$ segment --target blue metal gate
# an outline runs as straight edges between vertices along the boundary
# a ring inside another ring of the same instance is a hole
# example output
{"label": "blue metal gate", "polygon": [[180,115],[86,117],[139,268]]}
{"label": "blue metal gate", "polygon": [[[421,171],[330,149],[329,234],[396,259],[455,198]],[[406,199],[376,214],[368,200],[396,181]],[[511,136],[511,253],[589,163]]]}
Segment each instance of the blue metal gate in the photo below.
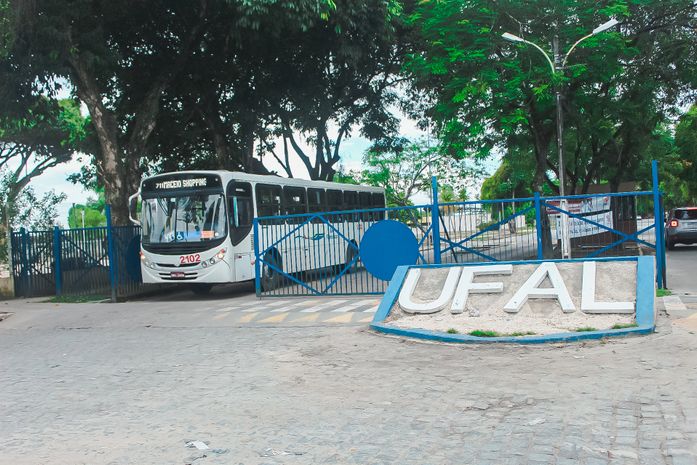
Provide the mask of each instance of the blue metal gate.
{"label": "blue metal gate", "polygon": [[144,290],[140,273],[140,226],[112,226],[110,220],[110,210],[107,206],[107,226],[101,227],[69,229],[56,228],[45,231],[28,231],[24,229],[11,232],[11,265],[15,286],[15,295],[26,297],[55,295],[88,296],[101,296],[113,300],[138,294]]}
{"label": "blue metal gate", "polygon": [[[440,203],[416,206],[265,217],[255,218],[254,223],[256,278],[257,295],[269,296],[383,294],[389,282],[377,278],[366,269],[361,258],[361,240],[366,231],[380,221],[393,220],[402,223],[413,233],[418,245],[417,263],[459,263],[489,261],[513,261],[550,258],[561,258],[560,224],[562,215],[569,217],[572,258],[613,256],[656,255],[658,285],[665,288],[665,263],[663,210],[655,176],[653,191],[590,194],[543,198],[538,195],[528,198]],[[437,186],[433,180],[433,198],[438,199]]]}

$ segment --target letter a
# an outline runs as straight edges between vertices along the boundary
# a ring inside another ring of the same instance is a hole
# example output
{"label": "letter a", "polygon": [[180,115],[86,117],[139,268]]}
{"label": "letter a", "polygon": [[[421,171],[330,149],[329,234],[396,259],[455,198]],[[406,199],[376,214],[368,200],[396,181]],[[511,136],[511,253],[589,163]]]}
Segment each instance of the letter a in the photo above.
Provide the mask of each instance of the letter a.
{"label": "letter a", "polygon": [[[517,313],[522,307],[527,302],[528,298],[556,298],[561,306],[563,312],[567,313],[575,311],[575,308],[564,282],[556,266],[553,262],[543,262],[538,267],[504,307],[505,311],[511,313]],[[544,280],[548,275],[552,286],[551,288],[540,288],[538,287]]]}
{"label": "letter a", "polygon": [[418,303],[413,301],[413,293],[420,277],[421,271],[418,267],[410,269],[405,280],[399,295],[398,303],[400,307],[404,312],[418,314],[424,314],[435,313],[442,309],[450,300],[454,292],[460,273],[460,268],[452,267],[448,274],[444,285],[438,298],[429,302]]}

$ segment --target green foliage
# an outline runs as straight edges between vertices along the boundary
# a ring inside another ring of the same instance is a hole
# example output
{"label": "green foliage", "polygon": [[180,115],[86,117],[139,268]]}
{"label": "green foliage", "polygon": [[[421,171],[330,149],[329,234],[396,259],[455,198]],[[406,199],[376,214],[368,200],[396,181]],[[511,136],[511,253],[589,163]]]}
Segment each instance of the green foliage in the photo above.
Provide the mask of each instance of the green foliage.
{"label": "green foliage", "polygon": [[480,223],[477,225],[477,229],[480,231],[482,231],[490,227],[499,221],[495,220],[491,220],[493,221],[484,221]]}
{"label": "green foliage", "polygon": [[55,223],[57,215],[56,205],[65,199],[65,194],[50,191],[42,196],[36,194],[30,183],[49,169],[71,160],[73,151],[78,149],[89,136],[89,120],[81,116],[78,102],[72,99],[55,101],[41,96],[25,100],[27,108],[14,107],[9,103],[0,114],[0,236],[2,236],[2,255],[6,254],[4,241],[7,227],[25,227],[29,229],[48,229]]}
{"label": "green foliage", "polygon": [[[678,103],[695,98],[697,78],[697,30],[695,26],[696,5],[690,0],[653,1],[629,0],[611,0],[606,2],[539,0],[531,2],[480,0],[464,3],[457,0],[445,0],[436,2],[419,2],[407,12],[409,23],[415,27],[417,36],[404,68],[413,80],[413,99],[423,98],[424,105],[410,105],[413,116],[425,116],[437,126],[445,152],[456,157],[485,158],[496,148],[504,148],[507,163],[519,159],[532,162],[523,180],[526,189],[539,190],[545,185],[554,192],[558,189],[555,178],[558,171],[556,144],[554,87],[558,84],[563,94],[565,165],[569,193],[584,192],[589,185],[606,181],[616,188],[621,181],[635,181],[655,139],[655,130],[674,116]],[[540,52],[528,44],[506,42],[500,34],[510,32],[535,42],[549,53],[553,36],[558,34],[563,53],[577,40],[610,17],[618,17],[622,25],[584,40],[574,51],[564,72],[552,74],[548,63]],[[498,182],[492,182],[486,189],[489,196],[497,197]]]}
{"label": "green foliage", "polygon": [[13,187],[13,175],[5,171],[0,178],[0,200],[4,210],[2,214],[9,213],[9,219],[5,219],[11,228],[16,230],[22,227],[33,230],[46,230],[51,228],[55,225],[58,216],[57,205],[64,201],[67,196],[63,193],[57,193],[52,189],[41,196],[37,194],[32,186],[25,187],[16,195],[11,203],[7,204],[6,200]]}
{"label": "green foliage", "polygon": [[336,182],[346,184],[351,184],[356,185],[360,184],[360,173],[345,170],[343,166],[339,166],[339,167],[333,178],[333,182]]}
{"label": "green foliage", "polygon": [[675,131],[675,144],[677,151],[679,169],[679,173],[672,177],[664,176],[667,182],[675,179],[683,181],[678,188],[681,195],[679,201],[675,201],[672,206],[693,205],[697,205],[697,103],[690,108],[688,112],[681,117]]}
{"label": "green foliage", "polygon": [[0,0],[0,59],[5,57],[9,51],[12,39],[11,16],[12,11],[9,0]]}
{"label": "green foliage", "polygon": [[530,331],[526,331],[524,332],[514,332],[507,335],[510,336],[515,337],[528,336],[534,335],[537,333]]}
{"label": "green foliage", "polygon": [[446,333],[451,334],[458,334],[459,332],[458,330],[453,328],[449,328],[446,332]]}
{"label": "green foliage", "polygon": [[83,216],[82,212],[84,211],[84,227],[89,227],[106,226],[105,205],[104,193],[102,189],[98,194],[98,199],[88,198],[88,199],[85,205],[75,204],[69,209],[68,216],[68,226],[71,228],[79,228],[83,227]]}
{"label": "green foliage", "polygon": [[518,198],[529,197],[533,195],[530,187],[533,181],[535,168],[534,167],[534,160],[527,159],[520,157],[511,156],[503,159],[501,164],[494,174],[489,177],[482,183],[481,192],[481,199],[485,200]]}
{"label": "green foliage", "polygon": [[656,289],[656,297],[663,297],[672,295],[672,292],[668,289],[663,288],[660,288]]}
{"label": "green foliage", "polygon": [[434,146],[425,140],[411,141],[405,138],[380,139],[365,153],[363,163],[365,167],[360,176],[361,183],[385,188],[388,206],[406,206],[412,204],[411,198],[418,192],[427,192],[431,190],[431,176],[436,175],[440,183],[439,194],[443,202],[457,200],[455,193],[457,188],[458,196],[466,196],[466,186],[472,178],[475,171],[468,162],[455,160],[443,155],[439,146]]}
{"label": "green foliage", "polygon": [[576,332],[588,332],[597,331],[597,329],[592,327],[580,327],[573,330]]}
{"label": "green foliage", "polygon": [[477,337],[497,337],[501,336],[498,332],[490,330],[474,330],[469,333],[469,335]]}

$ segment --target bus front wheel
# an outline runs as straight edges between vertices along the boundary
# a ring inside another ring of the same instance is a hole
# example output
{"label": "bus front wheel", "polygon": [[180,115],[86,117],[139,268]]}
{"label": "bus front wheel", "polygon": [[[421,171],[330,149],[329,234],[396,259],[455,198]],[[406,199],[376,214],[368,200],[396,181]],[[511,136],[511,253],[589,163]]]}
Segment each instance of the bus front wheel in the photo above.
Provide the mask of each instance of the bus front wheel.
{"label": "bus front wheel", "polygon": [[282,274],[277,270],[283,270],[280,258],[274,254],[267,254],[264,259],[262,266],[261,286],[263,291],[271,291],[276,289],[281,286]]}
{"label": "bus front wheel", "polygon": [[346,257],[345,268],[347,274],[354,273],[358,270],[358,261],[357,257],[358,253],[355,243],[356,242],[352,242],[353,245],[348,245],[346,252]]}

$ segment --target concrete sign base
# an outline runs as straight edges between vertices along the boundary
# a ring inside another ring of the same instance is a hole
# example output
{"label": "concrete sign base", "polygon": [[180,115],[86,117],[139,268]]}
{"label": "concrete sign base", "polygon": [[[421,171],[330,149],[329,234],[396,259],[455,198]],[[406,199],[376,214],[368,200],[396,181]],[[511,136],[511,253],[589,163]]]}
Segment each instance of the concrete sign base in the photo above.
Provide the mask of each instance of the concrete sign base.
{"label": "concrete sign base", "polygon": [[655,292],[654,257],[622,257],[622,258],[436,265],[415,265],[398,267],[371,326],[381,332],[448,342],[500,342],[537,343],[650,333],[655,327],[654,300]]}

